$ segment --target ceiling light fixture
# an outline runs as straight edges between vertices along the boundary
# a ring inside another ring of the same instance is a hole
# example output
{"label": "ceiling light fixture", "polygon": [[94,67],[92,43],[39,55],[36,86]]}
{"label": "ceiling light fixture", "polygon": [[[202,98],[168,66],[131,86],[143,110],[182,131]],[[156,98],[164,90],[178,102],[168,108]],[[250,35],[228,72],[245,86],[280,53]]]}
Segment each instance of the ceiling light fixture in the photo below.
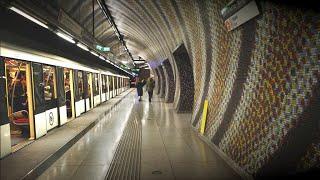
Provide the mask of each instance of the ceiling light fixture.
{"label": "ceiling light fixture", "polygon": [[77,45],[77,46],[86,51],[89,51],[88,47],[83,44],[78,42]]}
{"label": "ceiling light fixture", "polygon": [[98,57],[99,57],[99,55],[93,51],[90,51],[90,53]]}
{"label": "ceiling light fixture", "polygon": [[14,7],[10,7],[9,9],[28,19],[41,26],[47,29],[49,29],[49,27],[44,23],[29,15],[25,13],[19,9],[18,9]]}
{"label": "ceiling light fixture", "polygon": [[74,44],[75,42],[71,36],[65,34],[60,32],[56,32],[57,35],[67,41]]}

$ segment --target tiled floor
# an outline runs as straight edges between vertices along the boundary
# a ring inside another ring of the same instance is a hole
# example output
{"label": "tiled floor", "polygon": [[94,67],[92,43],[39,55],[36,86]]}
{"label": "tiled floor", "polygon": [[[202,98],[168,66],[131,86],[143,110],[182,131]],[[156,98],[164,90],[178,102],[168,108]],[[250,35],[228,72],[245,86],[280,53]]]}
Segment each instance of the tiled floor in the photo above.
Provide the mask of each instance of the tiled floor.
{"label": "tiled floor", "polygon": [[176,114],[171,104],[164,103],[156,97],[153,102],[149,103],[146,96],[142,102],[136,100],[135,91],[129,95],[108,115],[93,128],[48,169],[37,179],[104,179],[122,133],[129,118],[135,118],[130,116],[132,109],[138,109],[138,118],[140,118],[142,125],[141,180],[159,180],[182,179],[180,180],[198,179],[202,180],[207,179],[240,179],[240,177],[207,145],[194,133],[190,127],[190,122],[191,114]]}
{"label": "tiled floor", "polygon": [[[73,144],[73,141],[80,137],[95,124],[101,120],[99,119],[105,119],[105,114],[108,114],[109,110],[112,110],[115,105],[121,102],[127,94],[133,91],[130,89],[100,105],[76,118],[76,119],[70,121],[66,124],[58,128],[53,129],[44,136],[34,141],[28,142],[28,145],[17,151],[0,160],[0,180],[8,180],[21,179],[26,176],[30,179],[34,179],[34,177],[50,164],[51,160],[55,159],[71,145]],[[73,161],[78,160],[72,157]]]}

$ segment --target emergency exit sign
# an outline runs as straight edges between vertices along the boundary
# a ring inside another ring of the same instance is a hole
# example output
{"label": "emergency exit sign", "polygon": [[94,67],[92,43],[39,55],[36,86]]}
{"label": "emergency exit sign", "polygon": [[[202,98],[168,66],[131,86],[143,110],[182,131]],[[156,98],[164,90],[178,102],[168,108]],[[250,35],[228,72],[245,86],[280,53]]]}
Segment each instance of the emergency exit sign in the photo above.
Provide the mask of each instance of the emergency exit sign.
{"label": "emergency exit sign", "polygon": [[96,45],[96,49],[100,51],[107,52],[111,51],[110,50],[110,47],[105,47],[98,45]]}

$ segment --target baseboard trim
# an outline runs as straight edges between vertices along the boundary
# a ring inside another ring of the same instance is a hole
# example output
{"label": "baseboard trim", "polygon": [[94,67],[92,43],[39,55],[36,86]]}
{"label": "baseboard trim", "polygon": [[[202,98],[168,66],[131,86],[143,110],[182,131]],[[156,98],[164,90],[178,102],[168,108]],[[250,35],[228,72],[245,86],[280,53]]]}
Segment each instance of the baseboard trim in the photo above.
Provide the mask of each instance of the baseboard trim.
{"label": "baseboard trim", "polygon": [[194,131],[199,137],[202,140],[208,144],[223,160],[243,179],[248,180],[252,180],[254,179],[252,175],[251,175],[246,172],[240,167],[229,157],[213,143],[206,137],[200,134],[197,129],[193,126],[191,124],[191,126]]}

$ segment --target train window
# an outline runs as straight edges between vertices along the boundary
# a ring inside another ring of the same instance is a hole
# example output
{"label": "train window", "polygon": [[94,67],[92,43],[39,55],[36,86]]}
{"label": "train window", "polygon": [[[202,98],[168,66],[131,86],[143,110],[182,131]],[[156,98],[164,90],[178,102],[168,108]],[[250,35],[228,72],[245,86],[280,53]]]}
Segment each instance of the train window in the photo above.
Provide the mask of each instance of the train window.
{"label": "train window", "polygon": [[70,69],[64,68],[64,78],[65,94],[66,100],[67,118],[69,119],[73,118],[73,105],[72,107],[73,101],[73,94],[72,77],[72,70]]}
{"label": "train window", "polygon": [[78,77],[78,93],[81,101],[83,98],[84,90],[83,77],[83,73],[82,71],[78,71],[77,75]]}
{"label": "train window", "polygon": [[109,76],[109,88],[111,92],[113,89],[113,77],[111,76]]}
{"label": "train window", "polygon": [[88,82],[87,84],[88,86],[88,97],[91,98],[91,75],[92,74],[88,73],[87,74],[88,79],[87,77]]}
{"label": "train window", "polygon": [[55,89],[56,89],[55,78],[55,67],[51,66],[46,66],[44,65],[43,67],[44,89],[45,100],[47,101],[54,100],[56,98],[56,94]]}
{"label": "train window", "polygon": [[99,83],[98,74],[94,74],[94,86],[95,84],[94,89],[94,95],[99,95]]}
{"label": "train window", "polygon": [[102,87],[103,93],[106,93],[107,89],[106,84],[106,76],[104,75],[102,75]]}

